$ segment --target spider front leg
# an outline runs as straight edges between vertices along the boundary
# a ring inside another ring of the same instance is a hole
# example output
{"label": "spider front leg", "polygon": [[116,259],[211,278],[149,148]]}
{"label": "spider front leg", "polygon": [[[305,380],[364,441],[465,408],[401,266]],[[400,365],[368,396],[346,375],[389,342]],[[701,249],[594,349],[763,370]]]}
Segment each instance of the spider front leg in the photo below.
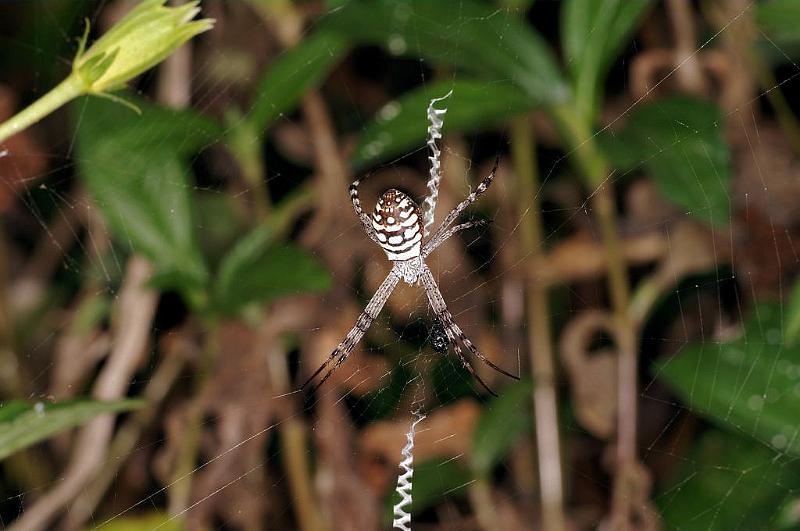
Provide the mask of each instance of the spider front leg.
{"label": "spider front leg", "polygon": [[479,183],[475,190],[468,195],[467,198],[457,205],[447,216],[428,242],[442,241],[448,230],[462,212],[488,189],[493,180],[499,165],[499,155],[495,161],[493,168],[489,174]]}
{"label": "spider front leg", "polygon": [[358,189],[359,184],[360,186],[360,180],[357,179],[350,184],[349,191],[353,207],[355,212],[361,221],[365,231],[370,238],[376,243],[380,245],[380,241],[378,239],[377,233],[371,222],[370,218],[363,210],[361,204]]}
{"label": "spider front leg", "polygon": [[422,249],[421,256],[424,259],[443,243],[458,232],[473,227],[479,227],[487,225],[489,221],[481,220],[476,221],[466,222],[450,228],[442,234],[438,238],[429,240]]}
{"label": "spider front leg", "polygon": [[376,318],[400,280],[400,277],[395,268],[393,268],[371,299],[349,332],[321,366],[309,377],[301,387],[302,390],[335,360],[334,365],[326,372],[324,376],[310,391],[315,392],[346,360],[372,323]]}

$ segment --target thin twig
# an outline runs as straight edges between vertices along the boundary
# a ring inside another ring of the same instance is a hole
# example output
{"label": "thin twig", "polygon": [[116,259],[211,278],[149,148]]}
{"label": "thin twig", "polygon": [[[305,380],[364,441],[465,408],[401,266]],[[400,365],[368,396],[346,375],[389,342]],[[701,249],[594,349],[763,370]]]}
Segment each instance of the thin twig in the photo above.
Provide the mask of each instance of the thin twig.
{"label": "thin twig", "polygon": [[266,355],[271,391],[274,395],[282,397],[281,403],[276,409],[279,416],[279,435],[283,450],[281,454],[283,465],[286,471],[296,517],[301,531],[326,531],[327,527],[320,512],[311,480],[313,476],[309,460],[307,427],[300,413],[301,405],[297,403],[297,397],[290,394],[291,381],[287,364],[288,355],[279,335],[303,322],[303,314],[307,313],[307,304],[292,304],[291,300],[283,304],[270,306],[258,331],[257,349],[263,350],[263,345],[269,345]]}
{"label": "thin twig", "polygon": [[82,529],[117,476],[119,470],[126,462],[125,458],[133,451],[144,430],[155,418],[161,404],[185,365],[188,355],[184,352],[172,352],[166,351],[159,365],[155,370],[142,395],[147,404],[145,408],[136,411],[120,428],[111,443],[106,463],[94,478],[89,487],[78,496],[70,508],[64,527],[70,530]]}
{"label": "thin twig", "polygon": [[534,383],[533,396],[538,454],[538,465],[542,511],[542,525],[545,530],[564,531],[566,523],[563,504],[563,485],[557,405],[550,319],[547,296],[547,286],[537,280],[536,273],[541,270],[544,259],[544,234],[541,218],[541,206],[538,175],[532,127],[527,117],[516,119],[512,126],[512,153],[517,181],[516,193],[520,218],[520,234],[522,242],[522,252],[528,255],[526,277],[526,297],[528,328],[528,346]]}

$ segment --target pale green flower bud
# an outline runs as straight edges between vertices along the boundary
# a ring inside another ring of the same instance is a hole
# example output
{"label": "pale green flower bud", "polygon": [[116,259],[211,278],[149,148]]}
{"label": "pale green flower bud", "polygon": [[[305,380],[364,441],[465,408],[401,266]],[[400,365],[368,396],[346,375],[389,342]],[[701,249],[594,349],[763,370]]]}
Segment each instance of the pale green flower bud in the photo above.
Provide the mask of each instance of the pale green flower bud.
{"label": "pale green flower bud", "polygon": [[73,64],[73,72],[85,83],[85,92],[100,93],[120,88],[130,80],[159,63],[181,45],[196,35],[212,28],[214,20],[210,19],[192,20],[199,12],[198,0],[176,7],[167,7],[164,0],[143,0],[91,46],[84,50],[86,37],[82,40]]}

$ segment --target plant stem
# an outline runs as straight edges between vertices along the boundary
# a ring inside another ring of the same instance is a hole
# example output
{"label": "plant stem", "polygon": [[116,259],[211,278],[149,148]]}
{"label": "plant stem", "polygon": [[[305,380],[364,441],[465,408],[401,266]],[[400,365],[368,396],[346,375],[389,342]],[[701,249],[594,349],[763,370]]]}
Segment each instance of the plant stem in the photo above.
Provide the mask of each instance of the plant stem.
{"label": "plant stem", "polygon": [[486,531],[497,529],[498,519],[497,513],[495,510],[495,504],[492,499],[491,484],[485,477],[478,477],[469,487],[469,498],[480,527]]}
{"label": "plant stem", "polygon": [[59,84],[33,103],[0,125],[0,142],[34,124],[63,105],[85,92],[85,85],[77,75],[71,74]]}
{"label": "plant stem", "polygon": [[539,478],[542,510],[542,527],[549,530],[560,531],[565,530],[565,518],[563,506],[563,486],[556,391],[554,387],[555,371],[553,359],[551,329],[546,286],[536,281],[536,272],[540,271],[544,258],[542,246],[544,233],[540,216],[541,206],[533,130],[526,116],[513,121],[511,150],[517,179],[516,190],[520,220],[521,251],[527,256],[525,278],[528,327],[528,347],[534,384],[533,395],[537,444]]}
{"label": "plant stem", "polygon": [[115,435],[110,445],[106,465],[100,469],[92,482],[73,503],[66,517],[65,529],[82,529],[89,520],[111,485],[118,476],[120,468],[127,463],[126,458],[134,451],[143,431],[155,418],[165,398],[184,367],[186,357],[185,353],[172,352],[165,355],[147,385],[142,396],[147,401],[147,406],[136,411],[122,426]]}
{"label": "plant stem", "polygon": [[189,406],[185,430],[168,492],[169,502],[169,514],[174,515],[180,515],[185,513],[186,509],[190,506],[193,474],[195,470],[203,427],[204,411],[203,397],[211,379],[216,361],[218,348],[218,332],[219,324],[213,321],[207,322],[202,354],[201,352],[200,366],[194,376],[194,386],[193,399]]}
{"label": "plant stem", "polygon": [[252,193],[248,195],[253,199],[255,213],[259,221],[263,221],[267,219],[272,207],[269,191],[264,180],[266,172],[264,159],[261,150],[260,134],[249,121],[244,119],[235,111],[229,110],[226,116],[231,132],[226,142],[228,149],[238,163],[242,177],[248,187],[252,187]]}
{"label": "plant stem", "polygon": [[611,166],[596,144],[589,122],[585,117],[578,115],[572,106],[564,105],[551,108],[552,115],[569,151],[570,158],[583,177],[587,186],[592,192],[591,199],[605,248],[608,268],[608,282],[614,318],[618,356],[618,388],[616,470],[612,511],[612,521],[628,523],[629,507],[625,479],[637,462],[636,450],[638,375],[635,326],[629,315],[629,281],[620,239],[616,225],[616,205],[610,180]]}
{"label": "plant stem", "polygon": [[272,392],[280,396],[285,395],[285,403],[279,407],[279,434],[282,448],[281,452],[282,462],[288,478],[296,516],[301,531],[325,531],[329,528],[318,508],[319,504],[316,499],[312,479],[313,475],[309,461],[307,427],[300,413],[300,408],[296,400],[290,397],[290,377],[287,362],[288,355],[278,335],[274,330],[275,316],[271,314],[277,310],[271,306],[267,311],[257,336],[259,344],[271,345],[267,350],[267,363]]}

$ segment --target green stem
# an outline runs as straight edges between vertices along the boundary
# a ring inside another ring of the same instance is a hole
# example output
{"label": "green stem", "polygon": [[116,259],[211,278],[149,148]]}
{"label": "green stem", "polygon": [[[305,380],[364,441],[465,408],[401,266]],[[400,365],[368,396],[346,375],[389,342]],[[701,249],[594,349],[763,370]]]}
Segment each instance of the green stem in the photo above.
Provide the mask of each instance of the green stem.
{"label": "green stem", "polygon": [[265,164],[261,150],[260,134],[250,120],[243,119],[238,111],[231,109],[226,112],[226,120],[230,127],[231,132],[226,143],[230,152],[238,162],[242,177],[246,183],[252,190],[251,196],[253,200],[257,218],[261,221],[267,220],[272,207],[270,195],[264,179],[265,173]]}
{"label": "green stem", "polygon": [[85,92],[85,85],[77,75],[72,74],[40,98],[18,113],[0,125],[0,142],[36,123],[63,105]]}
{"label": "green stem", "polygon": [[562,531],[567,527],[563,504],[563,479],[558,422],[557,397],[554,384],[555,378],[547,288],[545,284],[537,281],[536,274],[544,260],[544,232],[540,215],[541,205],[539,190],[539,178],[535,156],[535,142],[531,125],[526,116],[513,121],[511,149],[517,181],[516,190],[520,219],[520,235],[523,255],[530,257],[525,262],[527,267],[525,275],[526,293],[528,346],[532,376],[535,383],[533,394],[535,417],[540,493],[542,509],[542,528],[554,531]]}
{"label": "green stem", "polygon": [[565,105],[551,109],[551,113],[569,151],[569,155],[591,192],[592,206],[597,219],[606,253],[608,272],[608,282],[615,324],[615,337],[618,354],[618,378],[617,439],[616,444],[617,456],[612,509],[612,518],[617,521],[629,522],[630,506],[626,481],[637,462],[636,448],[638,377],[635,325],[629,314],[630,303],[629,280],[616,220],[616,204],[610,179],[611,165],[597,146],[588,117],[578,115],[573,106]]}

